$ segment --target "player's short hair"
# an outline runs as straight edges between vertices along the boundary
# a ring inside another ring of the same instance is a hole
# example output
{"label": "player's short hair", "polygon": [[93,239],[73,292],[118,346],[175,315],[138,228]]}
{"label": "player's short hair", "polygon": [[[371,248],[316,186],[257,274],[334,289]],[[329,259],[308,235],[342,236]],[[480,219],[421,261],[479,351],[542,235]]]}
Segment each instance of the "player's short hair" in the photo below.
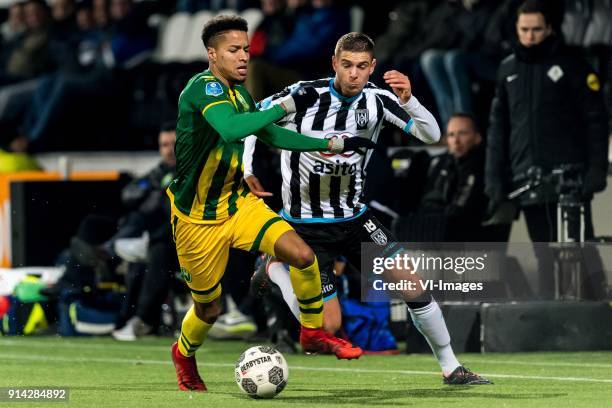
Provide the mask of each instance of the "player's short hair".
{"label": "player's short hair", "polygon": [[203,28],[201,38],[205,47],[214,46],[215,39],[226,31],[235,30],[247,32],[248,30],[248,23],[244,18],[234,15],[220,15],[208,21]]}
{"label": "player's short hair", "polygon": [[526,0],[517,8],[517,17],[523,14],[532,14],[539,13],[543,15],[546,24],[550,24],[550,6],[542,0]]}
{"label": "player's short hair", "polygon": [[360,52],[369,52],[373,57],[374,51],[374,41],[370,37],[365,34],[356,32],[351,32],[344,35],[337,41],[334,54],[338,56],[341,51]]}
{"label": "player's short hair", "polygon": [[477,119],[475,115],[471,113],[467,112],[455,112],[449,117],[449,121],[454,118],[462,118],[470,120],[472,124],[473,128],[476,133],[480,133],[480,127]]}

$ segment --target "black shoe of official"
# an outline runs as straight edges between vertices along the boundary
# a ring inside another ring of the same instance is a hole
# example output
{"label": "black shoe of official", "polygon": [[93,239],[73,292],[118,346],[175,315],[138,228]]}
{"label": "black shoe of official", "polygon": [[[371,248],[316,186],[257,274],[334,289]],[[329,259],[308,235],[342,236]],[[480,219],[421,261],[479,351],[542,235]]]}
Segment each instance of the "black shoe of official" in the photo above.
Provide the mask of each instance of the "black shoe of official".
{"label": "black shoe of official", "polygon": [[269,262],[271,258],[269,255],[261,255],[257,260],[255,266],[255,272],[251,278],[250,287],[251,293],[257,298],[262,298],[269,294],[271,289],[272,283],[267,273],[267,267]]}
{"label": "black shoe of official", "polygon": [[276,340],[274,343],[274,345],[277,350],[283,354],[297,354],[297,348],[295,343],[286,329],[281,329],[275,334]]}
{"label": "black shoe of official", "polygon": [[471,371],[467,367],[459,366],[449,375],[443,378],[443,383],[449,385],[482,385],[493,384],[492,382],[485,378]]}

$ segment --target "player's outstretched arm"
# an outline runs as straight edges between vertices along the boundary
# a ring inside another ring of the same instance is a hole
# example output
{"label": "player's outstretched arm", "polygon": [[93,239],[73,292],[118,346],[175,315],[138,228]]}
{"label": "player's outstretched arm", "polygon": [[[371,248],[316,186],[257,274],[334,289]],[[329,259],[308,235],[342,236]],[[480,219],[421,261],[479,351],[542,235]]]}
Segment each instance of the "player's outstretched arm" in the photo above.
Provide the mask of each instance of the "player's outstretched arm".
{"label": "player's outstretched arm", "polygon": [[281,105],[277,105],[267,110],[243,113],[236,113],[229,103],[219,103],[214,105],[210,105],[204,111],[204,117],[219,134],[224,141],[229,143],[235,142],[259,131],[285,116],[286,112]]}
{"label": "player's outstretched arm", "polygon": [[309,137],[273,124],[272,123],[254,134],[267,144],[277,148],[292,151],[327,151],[330,147],[330,140]]}
{"label": "player's outstretched arm", "polygon": [[358,137],[353,137],[346,139],[337,138],[335,139],[324,139],[312,138],[286,129],[276,125],[270,125],[255,134],[256,136],[271,146],[290,151],[328,151],[334,153],[342,153],[348,151],[355,151],[363,155],[362,149],[371,149],[376,148],[376,144],[369,139]]}
{"label": "player's outstretched arm", "polygon": [[205,118],[227,143],[234,142],[255,133],[264,127],[275,122],[288,114],[294,113],[298,110],[304,110],[316,102],[318,95],[315,89],[311,87],[298,87],[289,94],[278,100],[278,104],[267,110],[244,113],[236,113],[228,102],[214,103],[205,108],[203,112]]}

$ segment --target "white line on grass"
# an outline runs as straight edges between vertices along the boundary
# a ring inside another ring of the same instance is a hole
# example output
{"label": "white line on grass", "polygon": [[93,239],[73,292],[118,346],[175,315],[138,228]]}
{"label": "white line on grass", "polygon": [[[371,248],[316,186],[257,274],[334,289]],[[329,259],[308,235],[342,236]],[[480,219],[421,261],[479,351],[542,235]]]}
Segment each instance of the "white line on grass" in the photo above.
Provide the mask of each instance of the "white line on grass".
{"label": "white line on grass", "polygon": [[28,348],[34,347],[47,348],[88,349],[94,350],[107,349],[113,349],[127,351],[134,351],[134,349],[138,349],[156,351],[170,351],[171,340],[167,346],[155,346],[139,344],[136,342],[127,343],[111,342],[105,343],[83,342],[68,342],[54,341],[50,342],[40,341],[32,341],[28,339],[28,341],[6,340],[2,339],[0,342],[0,346],[10,346]]}
{"label": "white line on grass", "polygon": [[[0,346],[31,347],[49,348],[50,345],[55,348],[63,348],[74,349],[72,348],[99,350],[99,349],[132,351],[135,349],[158,351],[168,351],[170,346],[155,346],[139,344],[138,342],[123,343],[115,342],[117,343],[75,342],[58,342],[33,341],[29,339],[27,341],[23,341],[0,339]],[[469,356],[464,360],[460,356],[459,360],[477,364],[490,364],[517,365],[561,367],[592,368],[597,368],[612,369],[612,364],[600,363],[553,362],[538,361],[505,360],[489,359]],[[412,354],[410,358],[415,359],[432,360],[432,355],[420,355]],[[199,348],[201,352],[209,349],[204,348]]]}
{"label": "white line on grass", "polygon": [[[110,363],[144,364],[167,365],[171,365],[171,360],[155,360],[133,359],[107,358],[83,357],[73,357],[73,358],[53,356],[36,356],[28,354],[20,354],[20,355],[0,353],[0,359],[42,361],[51,361],[77,363],[86,363],[91,362]],[[441,372],[430,371],[408,370],[369,369],[357,368],[323,367],[311,367],[291,365],[291,370],[298,370],[328,372],[369,373],[394,374],[417,375],[433,375],[440,376]],[[561,377],[500,374],[482,373],[482,375],[493,378],[506,378],[532,380],[555,381],[591,382],[600,383],[608,383],[612,384],[612,379],[602,379],[583,377]],[[227,363],[204,363],[204,366],[233,368],[235,365]]]}
{"label": "white line on grass", "polygon": [[542,366],[559,367],[593,368],[603,368],[612,369],[612,364],[598,363],[585,363],[563,362],[538,362],[528,361],[506,360],[484,359],[476,358],[478,359],[470,360],[469,357],[465,360],[459,357],[459,360],[464,361],[469,361],[475,364],[494,364],[517,365]]}

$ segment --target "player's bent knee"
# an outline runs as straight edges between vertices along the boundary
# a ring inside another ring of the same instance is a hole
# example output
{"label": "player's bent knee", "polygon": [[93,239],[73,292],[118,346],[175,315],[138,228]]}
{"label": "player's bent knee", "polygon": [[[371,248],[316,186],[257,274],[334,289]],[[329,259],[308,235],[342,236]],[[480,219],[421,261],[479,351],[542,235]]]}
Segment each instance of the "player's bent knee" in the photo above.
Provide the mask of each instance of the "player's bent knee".
{"label": "player's bent knee", "polygon": [[275,254],[277,259],[281,260],[298,269],[304,269],[312,265],[315,261],[315,255],[311,248],[299,237],[295,231],[287,231],[275,242]]}
{"label": "player's bent knee", "polygon": [[296,257],[294,266],[300,269],[304,269],[312,265],[315,261],[315,255],[311,248],[305,245],[298,248],[297,249]]}

